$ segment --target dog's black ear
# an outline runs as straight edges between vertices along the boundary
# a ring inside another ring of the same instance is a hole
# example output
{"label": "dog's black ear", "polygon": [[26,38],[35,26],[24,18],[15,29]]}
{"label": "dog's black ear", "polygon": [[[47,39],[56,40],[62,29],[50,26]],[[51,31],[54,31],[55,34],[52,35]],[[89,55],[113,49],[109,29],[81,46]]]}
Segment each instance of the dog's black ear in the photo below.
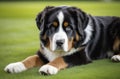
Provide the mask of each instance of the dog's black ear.
{"label": "dog's black ear", "polygon": [[78,41],[77,39],[76,46],[74,47],[79,47],[83,41],[85,36],[84,30],[86,27],[88,23],[89,19],[87,14],[80,9],[79,9],[75,7],[70,7],[69,9],[69,13],[70,11],[75,21],[75,29],[80,38],[79,39]]}
{"label": "dog's black ear", "polygon": [[73,7],[76,14],[76,18],[75,16],[77,27],[76,25],[76,29],[78,33],[78,34],[83,35],[84,35],[84,30],[86,27],[88,23],[89,19],[87,14],[80,9]]}
{"label": "dog's black ear", "polygon": [[38,13],[37,17],[36,18],[36,23],[39,30],[43,30],[44,26],[47,13],[50,9],[54,8],[54,6],[47,6],[42,12]]}
{"label": "dog's black ear", "polygon": [[86,14],[87,13],[85,13],[79,9],[79,10],[76,11],[77,15],[77,26],[78,32],[80,35],[84,35],[84,30],[88,23],[88,18]]}

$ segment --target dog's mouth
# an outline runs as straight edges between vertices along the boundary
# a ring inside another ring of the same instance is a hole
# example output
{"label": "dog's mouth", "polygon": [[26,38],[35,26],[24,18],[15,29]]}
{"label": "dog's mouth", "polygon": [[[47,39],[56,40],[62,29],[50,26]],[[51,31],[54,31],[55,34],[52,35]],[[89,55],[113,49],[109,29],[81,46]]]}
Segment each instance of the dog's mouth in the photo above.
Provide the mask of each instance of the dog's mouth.
{"label": "dog's mouth", "polygon": [[63,50],[63,46],[58,46],[57,45],[56,50]]}
{"label": "dog's mouth", "polygon": [[63,46],[56,46],[56,50],[55,48],[54,52],[61,53],[65,52],[63,48]]}
{"label": "dog's mouth", "polygon": [[62,44],[59,43],[58,45],[56,42],[55,49],[52,51],[57,52],[65,52],[64,48],[64,44],[60,43]]}

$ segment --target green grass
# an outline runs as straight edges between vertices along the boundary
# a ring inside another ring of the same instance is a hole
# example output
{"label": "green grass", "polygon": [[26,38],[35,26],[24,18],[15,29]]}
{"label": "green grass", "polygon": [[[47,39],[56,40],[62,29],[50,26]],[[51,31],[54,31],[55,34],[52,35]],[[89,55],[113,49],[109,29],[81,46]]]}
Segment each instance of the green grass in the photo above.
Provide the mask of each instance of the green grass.
{"label": "green grass", "polygon": [[119,79],[120,77],[120,63],[114,63],[107,59],[94,61],[93,63],[86,65],[79,66],[68,69],[63,70],[58,73],[57,75],[49,76],[45,76],[39,75],[38,70],[40,68],[34,68],[24,72],[17,74],[9,74],[4,72],[3,70],[4,68],[8,63],[15,62],[19,61],[25,58],[30,55],[34,55],[37,49],[38,51],[39,47],[39,31],[36,26],[35,23],[35,18],[38,12],[42,10],[45,6],[52,5],[56,6],[61,5],[67,5],[76,6],[89,13],[93,15],[108,16],[108,15],[113,16],[120,16],[120,2],[114,3],[116,2],[111,3],[95,2],[0,2],[0,61],[0,79]]}

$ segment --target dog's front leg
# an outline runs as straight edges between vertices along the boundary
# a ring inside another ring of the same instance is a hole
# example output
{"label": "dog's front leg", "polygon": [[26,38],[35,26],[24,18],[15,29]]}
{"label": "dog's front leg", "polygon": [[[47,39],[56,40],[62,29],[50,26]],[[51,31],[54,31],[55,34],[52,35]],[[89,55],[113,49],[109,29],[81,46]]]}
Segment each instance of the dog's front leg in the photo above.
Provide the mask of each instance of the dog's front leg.
{"label": "dog's front leg", "polygon": [[11,63],[10,64],[6,66],[4,70],[9,73],[18,73],[26,70],[33,67],[38,66],[42,66],[44,64],[42,60],[40,59],[38,55],[35,55],[27,57],[25,60],[19,62]]}
{"label": "dog's front leg", "polygon": [[64,61],[63,57],[59,57],[57,58],[51,62],[47,63],[49,64],[44,65],[40,68],[39,72],[44,75],[52,75],[57,74],[58,71],[67,67],[69,65]]}
{"label": "dog's front leg", "polygon": [[46,75],[50,75],[57,74],[58,71],[65,68],[74,66],[78,65],[85,64],[92,62],[89,58],[90,57],[87,57],[85,52],[79,52],[81,53],[77,52],[71,55],[59,57],[45,65],[42,66],[39,70],[40,73]]}

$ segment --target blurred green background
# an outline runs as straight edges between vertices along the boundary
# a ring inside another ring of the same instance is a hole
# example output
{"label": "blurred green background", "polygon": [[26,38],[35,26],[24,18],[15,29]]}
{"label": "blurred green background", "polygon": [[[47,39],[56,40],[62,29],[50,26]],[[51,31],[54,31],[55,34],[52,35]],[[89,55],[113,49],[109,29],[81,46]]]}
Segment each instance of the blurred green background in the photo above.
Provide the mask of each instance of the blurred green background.
{"label": "blurred green background", "polygon": [[43,76],[38,73],[38,69],[40,68],[34,68],[24,72],[16,74],[8,74],[4,72],[4,68],[8,63],[20,61],[27,57],[27,56],[34,55],[39,48],[39,43],[40,45],[39,38],[39,31],[36,26],[35,22],[35,18],[37,14],[41,11],[47,6],[53,6],[66,5],[75,6],[82,9],[84,11],[89,14],[98,16],[120,16],[120,4],[119,0],[117,0],[117,2],[112,1],[114,0],[101,0],[91,1],[93,0],[85,1],[76,1],[78,0],[70,1],[65,1],[63,0],[59,1],[51,0],[53,1],[45,0],[39,1],[35,0],[31,1],[23,1],[19,0],[15,1],[9,0],[4,0],[0,2],[0,61],[0,79],[120,79],[120,63],[114,63],[107,59],[99,60],[97,60],[92,63],[87,65],[79,66],[68,69],[63,70],[58,73],[57,75],[51,76]]}

